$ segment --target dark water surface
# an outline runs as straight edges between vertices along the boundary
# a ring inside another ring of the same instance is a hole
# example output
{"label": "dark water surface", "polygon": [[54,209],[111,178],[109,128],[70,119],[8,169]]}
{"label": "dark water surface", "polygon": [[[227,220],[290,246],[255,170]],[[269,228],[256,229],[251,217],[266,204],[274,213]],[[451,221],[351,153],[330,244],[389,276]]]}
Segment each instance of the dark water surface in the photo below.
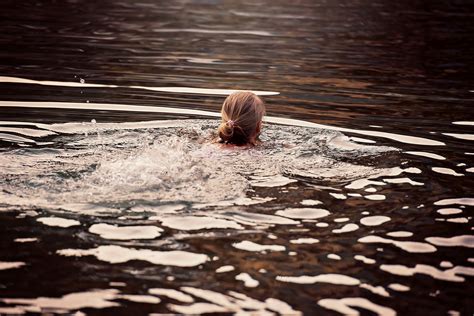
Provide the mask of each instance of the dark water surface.
{"label": "dark water surface", "polygon": [[[474,41],[474,4],[470,1],[41,1],[6,1],[0,7],[0,314],[45,313],[129,315],[170,313],[187,314],[211,313],[248,315],[297,314],[473,315],[472,301],[474,266],[472,211],[474,207]],[[263,145],[250,149],[224,149],[211,142],[222,102],[230,90],[254,90],[266,99],[268,116],[262,137]]]}

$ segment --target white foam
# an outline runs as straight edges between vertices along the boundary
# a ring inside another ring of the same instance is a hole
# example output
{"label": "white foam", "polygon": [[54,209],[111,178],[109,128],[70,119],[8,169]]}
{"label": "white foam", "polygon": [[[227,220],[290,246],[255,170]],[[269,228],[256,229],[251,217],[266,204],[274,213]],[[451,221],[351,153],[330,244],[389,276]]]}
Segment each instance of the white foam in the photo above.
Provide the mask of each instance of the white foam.
{"label": "white foam", "polygon": [[125,287],[127,284],[124,282],[117,282],[111,281],[113,282],[109,282],[109,286],[116,287]]}
{"label": "white foam", "polygon": [[232,246],[238,249],[243,250],[255,252],[268,251],[285,251],[287,247],[280,245],[265,245],[259,244],[249,241],[243,241],[232,244]]}
{"label": "white foam", "polygon": [[74,256],[78,257],[85,256],[94,256],[99,260],[115,264],[127,262],[133,260],[137,260],[146,261],[154,264],[175,266],[182,267],[190,267],[197,266],[204,263],[209,260],[207,255],[188,252],[186,251],[155,251],[147,249],[140,249],[128,248],[112,245],[108,245],[106,246],[100,246],[96,248],[88,249],[68,249],[58,250],[57,253],[64,256]]}
{"label": "white foam", "polygon": [[382,224],[391,220],[391,218],[386,216],[369,216],[361,219],[360,218],[360,223],[366,226],[378,226]]}
{"label": "white foam", "polygon": [[397,170],[397,167],[393,168],[394,171],[392,175],[393,176],[400,174],[403,172],[415,174],[420,174],[422,173],[421,169],[414,167],[409,167],[411,168]]}
{"label": "white foam", "polygon": [[373,144],[377,142],[375,141],[363,138],[355,137],[350,137],[350,140],[353,141],[361,143],[364,143]]}
{"label": "white foam", "polygon": [[452,133],[441,133],[444,135],[459,139],[466,140],[474,140],[474,134],[470,134]]}
{"label": "white foam", "polygon": [[161,205],[136,205],[131,208],[130,209],[131,212],[135,212],[139,213],[144,212],[149,212],[161,216],[164,214],[169,214],[169,213],[173,214],[177,211],[182,209],[185,208],[185,204],[165,204]]}
{"label": "white foam", "polygon": [[355,259],[359,261],[361,261],[366,264],[374,264],[376,261],[374,259],[368,258],[362,255],[355,255],[354,258]]}
{"label": "white foam", "polygon": [[341,228],[332,230],[332,232],[338,234],[350,232],[355,231],[358,229],[359,229],[359,227],[358,225],[353,223],[350,223],[345,225]]}
{"label": "white foam", "polygon": [[194,302],[194,301],[193,297],[177,290],[172,289],[160,288],[152,288],[147,291],[151,294],[160,296],[164,296],[169,298],[175,300],[185,303],[190,303]]}
{"label": "white foam", "polygon": [[362,195],[358,193],[348,193],[347,196],[356,197],[362,197]]}
{"label": "white foam", "polygon": [[212,64],[218,61],[220,61],[220,59],[202,58],[188,58],[187,61],[192,63],[205,64]]}
{"label": "white foam", "polygon": [[37,221],[43,223],[43,224],[48,226],[66,228],[75,226],[79,226],[81,224],[79,221],[75,220],[68,219],[56,217],[42,217],[37,219]]}
{"label": "white foam", "polygon": [[167,307],[172,311],[182,315],[196,315],[212,313],[228,313],[232,312],[232,309],[214,304],[208,303],[195,303],[190,305],[184,305],[168,304]]}
{"label": "white foam", "polygon": [[302,314],[301,312],[293,309],[290,305],[283,301],[273,298],[267,298],[265,301],[267,309],[278,313],[281,315],[286,315],[301,316]]}
{"label": "white foam", "polygon": [[461,125],[467,125],[474,126],[474,122],[472,121],[456,121],[452,122],[452,124]]}
{"label": "white foam", "polygon": [[359,287],[364,289],[368,290],[373,293],[379,295],[383,297],[390,297],[390,294],[386,291],[384,287],[380,286],[375,286],[365,283],[359,285]]}
{"label": "white foam", "polygon": [[235,269],[232,265],[225,265],[220,267],[215,270],[216,273],[224,273],[232,271],[236,270]]}
{"label": "white foam", "polygon": [[345,186],[345,188],[350,189],[361,189],[369,185],[386,185],[386,183],[378,181],[374,181],[367,179],[358,179]]}
{"label": "white foam", "polygon": [[385,235],[392,237],[409,237],[413,236],[413,233],[408,231],[392,231],[394,232],[389,232]]}
{"label": "white foam", "polygon": [[455,204],[461,205],[465,205],[474,206],[474,198],[449,198],[451,199],[446,199],[440,200],[434,203],[434,205],[442,205],[440,206]]}
{"label": "white foam", "polygon": [[370,200],[377,200],[375,201],[385,200],[386,198],[386,196],[381,194],[374,194],[370,195],[365,195],[364,198]]}
{"label": "white foam", "polygon": [[232,206],[236,205],[237,206],[246,206],[260,204],[273,200],[274,200],[274,198],[268,197],[251,197],[253,198],[245,197],[240,197],[233,199],[229,200],[215,201],[211,203],[194,203],[192,207],[195,209],[201,209],[212,206],[217,206],[221,207]]}
{"label": "white foam", "polygon": [[443,261],[441,262],[440,263],[440,267],[445,268],[452,268],[453,266],[453,264],[451,262],[447,261]]}
{"label": "white foam", "polygon": [[295,244],[310,244],[319,243],[319,240],[314,238],[300,238],[296,239],[290,240],[290,243]]}
{"label": "white foam", "polygon": [[190,230],[213,229],[225,229],[223,228],[232,229],[243,229],[244,227],[233,221],[203,216],[169,216],[161,219],[162,225],[173,229],[182,230]]}
{"label": "white foam", "polygon": [[[125,111],[138,112],[161,113],[184,114],[216,117],[220,117],[220,113],[196,110],[177,108],[156,107],[116,104],[92,103],[76,103],[54,102],[40,102],[18,101],[0,101],[0,107],[10,107],[19,108],[23,107],[34,108],[49,108],[72,109],[94,110]],[[430,139],[384,132],[352,129],[325,125],[293,119],[273,117],[265,117],[265,121],[285,125],[335,130],[338,131],[391,139],[399,142],[419,145],[432,146],[444,146],[446,143]]]}
{"label": "white foam", "polygon": [[438,213],[442,215],[451,215],[458,214],[462,213],[462,210],[457,208],[441,208],[443,209],[438,209],[437,212]]}
{"label": "white foam", "polygon": [[420,156],[429,158],[437,160],[445,160],[447,159],[443,156],[436,154],[428,152],[414,151],[408,151],[404,153],[406,153],[412,155]]}
{"label": "white foam", "polygon": [[322,202],[318,200],[306,199],[300,202],[301,205],[308,206],[313,206],[323,204]]}
{"label": "white foam", "polygon": [[247,273],[241,273],[235,276],[236,281],[237,280],[242,281],[244,282],[244,286],[247,287],[253,288],[258,286],[260,282],[254,279]]}
{"label": "white foam", "polygon": [[0,261],[0,270],[14,269],[17,268],[24,266],[27,263],[23,262],[6,262]]}
{"label": "white foam", "polygon": [[[0,107],[33,108],[71,109],[82,110],[101,110],[114,111],[137,112],[159,113],[180,114],[184,114],[201,116],[220,117],[220,113],[197,110],[177,108],[156,107],[119,104],[97,103],[79,103],[57,102],[40,102],[18,101],[0,101]],[[76,124],[78,128],[81,124]]]}
{"label": "white foam", "polygon": [[459,235],[461,236],[447,237],[448,238],[440,237],[429,237],[425,238],[426,241],[430,243],[438,246],[449,247],[461,247],[474,248],[474,235]]}
{"label": "white foam", "polygon": [[383,179],[384,182],[398,184],[407,183],[414,186],[421,186],[425,184],[423,183],[414,181],[409,178],[405,177],[406,178],[399,178]]}
{"label": "white foam", "polygon": [[[277,147],[275,152],[275,144],[244,150],[239,149],[223,150],[216,144],[201,144],[193,138],[197,134],[206,138],[214,129],[212,121],[182,121],[176,120],[172,126],[178,133],[169,133],[168,129],[148,131],[121,131],[122,124],[112,123],[106,126],[102,123],[78,125],[72,129],[93,132],[94,137],[71,136],[83,149],[77,152],[66,149],[44,155],[30,155],[28,162],[35,167],[25,168],[28,172],[32,171],[42,182],[34,191],[26,186],[26,181],[16,187],[15,194],[33,193],[32,199],[21,202],[30,205],[61,208],[84,214],[115,213],[126,211],[124,219],[134,215],[127,212],[153,212],[159,217],[161,205],[156,206],[158,200],[169,205],[171,201],[186,201],[186,208],[207,207],[220,207],[254,203],[263,203],[263,199],[251,197],[240,203],[250,190],[248,178],[248,174],[298,174],[318,177],[323,174],[332,178],[349,178],[381,173],[386,174],[386,170],[340,162],[335,159],[324,157],[317,153],[296,159],[288,159],[288,154],[297,154],[297,149]],[[297,138],[299,142],[311,137],[328,142],[336,133],[328,131],[319,131],[312,137],[312,131],[306,131],[299,128],[285,128],[274,126],[268,126],[268,134],[275,133],[279,135]],[[80,178],[68,178],[64,182],[51,175],[51,165],[43,162],[51,158],[61,160],[61,165],[55,164],[55,171],[59,172],[69,168],[86,171],[82,173]],[[122,210],[110,207],[105,207],[103,202],[113,200],[117,205],[132,200],[144,200],[142,205]],[[226,214],[220,209],[216,209],[217,217],[232,220],[228,214],[238,212],[232,209]],[[310,143],[301,143],[301,147],[313,150]],[[54,129],[63,129],[69,131],[69,127],[55,125]],[[2,170],[0,176],[15,173]],[[23,176],[22,181],[31,178],[32,174]],[[143,125],[137,123],[135,128],[141,129]],[[374,151],[365,149],[361,154]],[[149,217],[150,220],[158,220],[158,217]],[[134,128],[133,124],[128,124],[127,128]],[[152,126],[156,123],[150,123],[145,126]],[[294,129],[302,133],[293,133]],[[100,131],[100,137],[94,135]],[[143,217],[150,214],[139,214]],[[257,159],[260,163],[254,164]]]}
{"label": "white foam", "polygon": [[278,211],[274,214],[294,219],[316,219],[324,217],[329,215],[331,213],[330,212],[324,209],[316,208],[289,208],[287,209]]}
{"label": "white foam", "polygon": [[44,137],[53,135],[57,135],[58,134],[52,131],[25,128],[5,127],[0,127],[0,132],[11,133],[15,133],[30,137]]}
{"label": "white foam", "polygon": [[86,292],[71,293],[58,298],[40,297],[31,299],[21,298],[3,298],[1,301],[8,304],[20,304],[23,306],[16,306],[25,311],[36,313],[41,312],[41,310],[57,311],[63,313],[64,311],[77,310],[85,308],[92,308],[99,309],[119,306],[120,304],[110,301],[118,298],[119,291],[115,289],[102,289],[100,290],[94,290]]}
{"label": "white foam", "polygon": [[283,282],[292,283],[305,284],[324,283],[353,286],[361,284],[358,279],[348,276],[340,274],[319,274],[321,275],[311,276],[304,275],[300,276],[277,276],[276,280]]}
{"label": "white foam", "polygon": [[[224,307],[228,308],[235,311],[239,310],[242,307],[234,301],[232,297],[214,291],[191,287],[181,287],[180,289],[185,292],[193,295],[199,298],[218,305]],[[260,304],[257,305],[259,306],[255,306],[256,309],[265,308]]]}
{"label": "white foam", "polygon": [[89,228],[89,232],[99,235],[103,238],[107,239],[122,240],[147,239],[153,239],[160,236],[163,230],[161,228],[154,226],[116,226],[102,223],[100,224],[94,224]]}
{"label": "white foam", "polygon": [[270,118],[268,116],[267,121],[269,122],[287,125],[328,129],[336,130],[341,132],[345,132],[369,136],[386,138],[389,139],[404,143],[427,146],[444,146],[445,144],[443,142],[426,138],[404,135],[385,132],[366,130],[358,130],[347,128],[330,126],[315,123],[302,121],[294,119],[286,118],[278,118],[274,117]]}
{"label": "white foam", "polygon": [[449,175],[458,176],[464,176],[464,174],[458,173],[452,169],[448,168],[440,167],[432,167],[431,169],[435,172],[437,173]]}
{"label": "white foam", "polygon": [[91,215],[98,216],[102,214],[114,214],[118,212],[119,210],[117,209],[103,206],[86,203],[68,203],[66,204],[59,204],[55,206],[59,209],[60,209],[76,213],[79,213],[83,215]]}
{"label": "white foam", "polygon": [[406,292],[410,290],[410,288],[411,287],[407,286],[397,283],[392,283],[388,285],[388,289],[389,288],[395,291],[402,292]]}
{"label": "white foam", "polygon": [[296,180],[292,179],[280,175],[277,175],[273,176],[261,176],[263,177],[257,176],[250,176],[251,180],[250,182],[252,186],[257,187],[277,187],[284,186],[291,183],[297,182]]}
{"label": "white foam", "polygon": [[342,259],[339,255],[331,253],[332,254],[328,254],[327,257],[329,259],[336,260],[340,260]]}
{"label": "white foam", "polygon": [[147,295],[135,295],[124,294],[116,296],[118,299],[122,299],[127,300],[131,302],[142,303],[153,304],[157,304],[161,302],[162,301],[158,298],[153,296]]}
{"label": "white foam", "polygon": [[301,315],[301,312],[295,310],[288,304],[280,300],[272,298],[267,298],[264,302],[251,298],[244,294],[233,291],[229,291],[227,295],[213,291],[190,287],[181,287],[180,290],[195,296],[205,301],[184,306],[169,304],[168,308],[173,311],[183,314],[222,313],[230,313],[238,315],[245,315],[249,314],[256,315],[274,315],[269,311],[274,311],[284,315],[293,315],[297,316]]}
{"label": "white foam", "polygon": [[16,77],[0,76],[0,83],[6,83],[29,84],[34,84],[51,86],[74,87],[86,88],[91,87],[107,87],[114,88],[119,87],[115,85],[97,84],[93,84],[82,82],[69,82],[55,81],[39,80],[35,80],[23,78]]}
{"label": "white foam", "polygon": [[468,218],[464,217],[459,217],[461,218],[452,218],[446,219],[447,222],[458,223],[467,223],[469,222]]}
{"label": "white foam", "polygon": [[[24,78],[0,76],[0,82],[9,83],[14,83],[33,84],[51,86],[71,87],[86,88],[125,88],[147,90],[162,92],[184,94],[182,93],[213,95],[227,95],[240,90],[230,89],[217,89],[205,88],[183,87],[158,87],[136,86],[99,84],[74,82],[51,81],[26,79]],[[263,96],[274,95],[278,95],[280,92],[262,91],[255,91],[253,93]]]}
{"label": "white foam", "polygon": [[347,198],[347,196],[343,194],[337,193],[328,193],[332,196],[337,199],[342,200],[346,200]]}
{"label": "white foam", "polygon": [[474,268],[461,267],[457,267],[450,269],[444,270],[440,270],[434,267],[428,265],[422,264],[418,264],[413,268],[402,265],[390,265],[384,264],[380,266],[381,271],[382,270],[395,275],[406,276],[412,276],[416,274],[423,274],[428,275],[436,279],[445,281],[456,282],[462,282],[466,279],[456,274],[463,274],[472,275],[474,272]]}
{"label": "white foam", "polygon": [[234,211],[230,212],[226,211],[222,213],[216,213],[212,216],[231,219],[233,221],[247,225],[251,225],[252,226],[265,224],[274,225],[272,224],[281,225],[295,225],[301,222],[284,217],[272,215],[255,213],[242,211]]}
{"label": "white foam", "polygon": [[34,238],[18,238],[14,239],[14,242],[25,243],[38,241],[38,238],[32,237]]}
{"label": "white foam", "polygon": [[[25,314],[25,310],[21,307],[19,306],[15,306],[17,307],[0,307],[0,315],[20,315]],[[81,315],[76,315],[79,316],[83,316]]]}
{"label": "white foam", "polygon": [[437,249],[433,246],[429,244],[420,242],[404,241],[398,241],[377,236],[373,235],[363,237],[359,239],[358,238],[358,242],[365,243],[378,243],[391,244],[401,249],[411,253],[428,253],[435,252]]}

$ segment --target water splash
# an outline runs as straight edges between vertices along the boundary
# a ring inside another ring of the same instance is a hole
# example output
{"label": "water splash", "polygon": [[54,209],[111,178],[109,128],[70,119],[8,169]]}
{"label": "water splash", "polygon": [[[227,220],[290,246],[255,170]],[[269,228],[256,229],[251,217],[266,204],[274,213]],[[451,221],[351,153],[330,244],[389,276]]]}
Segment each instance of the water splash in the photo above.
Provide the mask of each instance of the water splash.
{"label": "water splash", "polygon": [[2,198],[7,204],[20,205],[26,203],[30,205],[69,208],[75,204],[93,203],[106,207],[130,208],[138,201],[156,202],[179,201],[186,203],[203,203],[219,205],[224,201],[243,199],[256,187],[274,187],[277,179],[288,179],[282,185],[299,182],[325,180],[338,182],[384,173],[385,168],[370,167],[343,161],[363,158],[370,159],[373,155],[394,152],[393,148],[380,146],[352,145],[349,139],[339,132],[269,125],[262,136],[263,144],[254,148],[227,147],[212,142],[216,123],[208,120],[164,122],[155,124],[104,124],[98,123],[41,125],[42,129],[53,130],[60,135],[48,135],[58,148],[45,148],[39,147],[14,149],[0,153],[0,161],[6,162],[0,173],[4,180]]}

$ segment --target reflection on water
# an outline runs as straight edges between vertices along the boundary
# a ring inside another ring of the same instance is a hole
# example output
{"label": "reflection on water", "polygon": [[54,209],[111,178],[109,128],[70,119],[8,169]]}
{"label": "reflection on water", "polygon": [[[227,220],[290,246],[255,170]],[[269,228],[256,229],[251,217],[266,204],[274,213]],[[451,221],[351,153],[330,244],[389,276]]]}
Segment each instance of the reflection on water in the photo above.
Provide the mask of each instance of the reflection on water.
{"label": "reflection on water", "polygon": [[[45,313],[71,313],[125,315],[164,313],[193,314],[308,315],[329,313],[394,315],[401,314],[471,315],[474,308],[470,300],[474,267],[472,223],[474,164],[472,160],[473,122],[472,4],[468,1],[405,2],[256,1],[149,1],[121,2],[49,1],[16,3],[7,0],[0,11],[1,74],[0,83],[0,314]],[[261,145],[251,149],[225,148],[212,142],[222,99],[232,91],[245,89],[263,96],[268,105]]]}
{"label": "reflection on water", "polygon": [[[82,79],[78,82],[43,81],[33,80],[23,78],[7,77],[0,77],[0,83],[13,83],[34,84],[50,86],[68,87],[91,88],[95,88],[99,87],[104,88],[121,88],[142,89],[160,92],[181,93],[199,94],[216,95],[222,95],[226,96],[238,90],[222,89],[208,89],[202,88],[180,87],[155,87],[133,86],[123,86],[100,84],[96,84],[86,83],[84,79]],[[252,92],[261,96],[276,95],[280,94],[277,92],[252,90]]]}

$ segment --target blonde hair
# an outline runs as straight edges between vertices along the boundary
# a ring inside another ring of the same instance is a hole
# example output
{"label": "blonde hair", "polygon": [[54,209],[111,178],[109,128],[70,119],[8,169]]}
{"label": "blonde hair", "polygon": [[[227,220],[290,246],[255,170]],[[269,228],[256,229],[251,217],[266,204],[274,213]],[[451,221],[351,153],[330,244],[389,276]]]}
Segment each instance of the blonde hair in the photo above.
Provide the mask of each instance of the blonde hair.
{"label": "blonde hair", "polygon": [[238,145],[250,144],[254,144],[255,139],[258,135],[262,119],[265,113],[265,106],[263,101],[258,96],[251,92],[243,91],[239,91],[233,93],[226,98],[223,104],[221,112],[222,118],[222,122],[218,128],[219,137],[226,143],[230,143]]}

